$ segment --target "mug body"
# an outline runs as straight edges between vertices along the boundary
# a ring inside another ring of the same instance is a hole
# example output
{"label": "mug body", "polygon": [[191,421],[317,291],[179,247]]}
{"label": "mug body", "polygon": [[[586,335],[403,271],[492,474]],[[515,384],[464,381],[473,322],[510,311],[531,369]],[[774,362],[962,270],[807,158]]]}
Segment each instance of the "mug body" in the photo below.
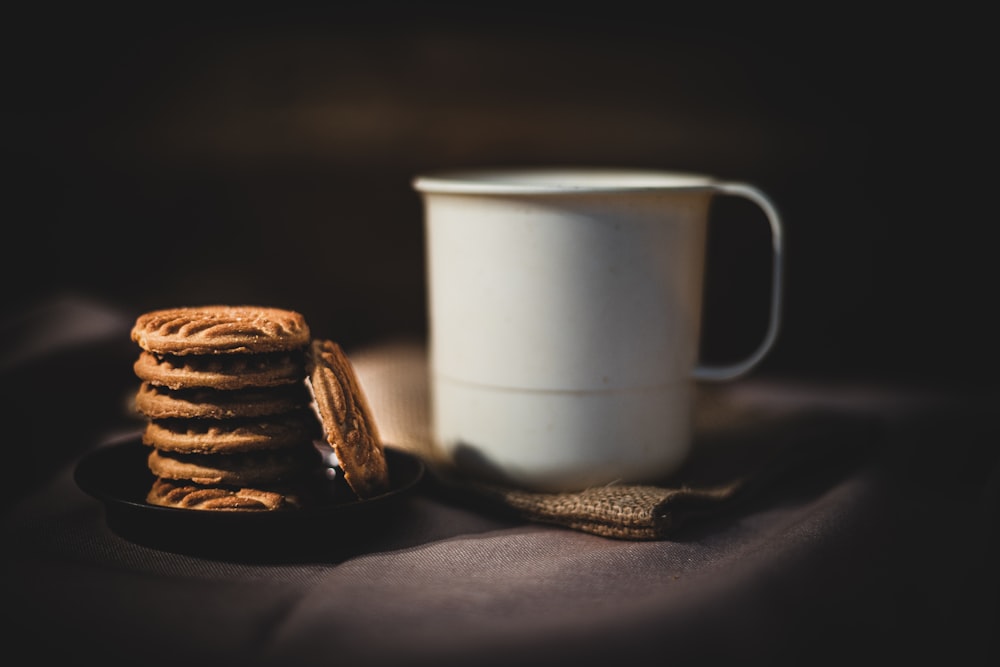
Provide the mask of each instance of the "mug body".
{"label": "mug body", "polygon": [[652,481],[672,472],[684,461],[689,450],[693,393],[692,368],[697,364],[710,181],[701,176],[655,172],[524,170],[505,172],[472,172],[420,177],[414,185],[424,198],[428,291],[432,435],[440,460],[464,473],[542,490],[572,490],[606,483]]}

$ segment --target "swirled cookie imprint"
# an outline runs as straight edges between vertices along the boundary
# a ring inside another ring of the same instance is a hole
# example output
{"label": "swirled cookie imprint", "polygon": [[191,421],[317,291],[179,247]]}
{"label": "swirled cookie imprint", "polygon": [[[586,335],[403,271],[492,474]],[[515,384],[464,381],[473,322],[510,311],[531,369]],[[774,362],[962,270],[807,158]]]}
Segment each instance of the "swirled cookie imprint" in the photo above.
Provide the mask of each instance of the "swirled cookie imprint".
{"label": "swirled cookie imprint", "polygon": [[166,354],[158,355],[143,350],[133,365],[134,373],[142,380],[173,389],[201,387],[230,390],[252,387],[268,387],[300,383],[305,375],[303,354],[286,352],[252,355],[246,354],[183,356]]}
{"label": "swirled cookie imprint", "polygon": [[307,475],[319,470],[321,462],[319,454],[310,444],[304,447],[272,451],[232,454],[181,454],[153,448],[148,457],[148,467],[156,477],[175,480],[187,480],[203,485],[252,486],[269,486],[300,481]]}
{"label": "swirled cookie imprint", "polygon": [[291,384],[265,388],[255,387],[231,390],[222,390],[202,387],[173,389],[146,381],[141,384],[135,398],[135,407],[138,412],[151,419],[182,418],[228,419],[269,416],[284,414],[308,407],[310,398],[303,383]]}
{"label": "swirled cookie imprint", "polygon": [[157,478],[153,483],[146,499],[148,503],[159,506],[199,510],[238,511],[262,511],[295,510],[302,508],[302,502],[297,495],[280,491],[249,488],[228,488],[216,486],[204,486],[189,482]]}
{"label": "swirled cookie imprint", "polygon": [[269,418],[218,420],[188,419],[173,419],[149,420],[142,436],[143,443],[165,451],[184,453],[229,453],[293,447],[312,442],[318,431],[314,419],[310,421],[308,411]]}
{"label": "swirled cookie imprint", "polygon": [[144,350],[160,354],[182,355],[247,353],[251,354],[298,349],[308,345],[310,338],[310,330],[303,316],[295,311],[259,306],[210,305],[206,306],[173,308],[147,312],[138,317],[131,332],[131,338]]}
{"label": "swirled cookie imprint", "polygon": [[332,447],[349,486],[361,499],[377,495],[389,487],[389,478],[383,445],[368,403],[350,361],[339,345],[330,340],[313,340],[307,360],[308,383],[314,399],[313,406],[319,418],[325,439]]}

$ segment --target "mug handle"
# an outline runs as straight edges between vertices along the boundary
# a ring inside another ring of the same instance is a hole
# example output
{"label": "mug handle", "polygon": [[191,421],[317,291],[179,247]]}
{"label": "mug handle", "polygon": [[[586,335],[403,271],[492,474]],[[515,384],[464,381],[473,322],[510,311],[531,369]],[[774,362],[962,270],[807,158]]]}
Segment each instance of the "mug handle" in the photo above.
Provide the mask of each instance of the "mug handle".
{"label": "mug handle", "polygon": [[735,182],[720,182],[712,185],[712,191],[722,195],[741,197],[750,200],[762,209],[766,216],[771,229],[773,262],[770,313],[768,328],[763,340],[756,350],[744,360],[730,365],[716,366],[697,365],[693,371],[693,379],[708,381],[723,381],[737,378],[745,374],[757,365],[771,349],[777,336],[781,318],[781,302],[783,274],[783,230],[780,215],[771,200],[759,189],[748,184]]}

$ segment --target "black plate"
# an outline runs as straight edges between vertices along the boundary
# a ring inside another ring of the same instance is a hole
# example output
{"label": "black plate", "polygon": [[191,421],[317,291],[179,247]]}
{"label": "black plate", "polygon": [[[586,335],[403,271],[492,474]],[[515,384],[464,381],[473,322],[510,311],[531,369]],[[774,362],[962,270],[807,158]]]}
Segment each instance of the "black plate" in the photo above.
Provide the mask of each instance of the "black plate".
{"label": "black plate", "polygon": [[103,502],[107,522],[112,531],[130,541],[163,550],[242,560],[281,560],[338,552],[349,546],[361,548],[366,541],[385,532],[400,501],[417,487],[425,474],[425,464],[418,458],[390,445],[385,448],[391,484],[389,492],[361,501],[350,490],[337,467],[329,500],[307,509],[270,512],[240,512],[184,509],[155,506],[144,500],[154,478],[147,466],[148,449],[136,434],[113,444],[102,445],[86,455],[77,463],[74,473],[76,484],[87,494]]}

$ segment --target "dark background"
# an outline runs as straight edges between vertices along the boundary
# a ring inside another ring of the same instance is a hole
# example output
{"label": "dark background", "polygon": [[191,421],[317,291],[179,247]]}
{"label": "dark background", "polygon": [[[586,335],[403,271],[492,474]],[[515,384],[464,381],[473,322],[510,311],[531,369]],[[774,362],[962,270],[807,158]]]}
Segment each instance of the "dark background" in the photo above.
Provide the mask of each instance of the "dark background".
{"label": "dark background", "polygon": [[[992,282],[987,274],[991,219],[971,203],[987,184],[980,94],[993,84],[981,73],[990,49],[976,16],[813,9],[770,14],[713,5],[700,12],[664,3],[652,14],[621,4],[586,6],[507,3],[486,9],[441,5],[344,4],[324,9],[185,13],[46,9],[8,13],[3,30],[5,201],[2,279],[5,313],[16,317],[48,298],[70,295],[96,299],[133,315],[153,308],[216,302],[257,303],[299,309],[317,333],[349,347],[400,336],[422,336],[426,329],[421,207],[410,181],[418,172],[446,167],[549,164],[629,166],[704,172],[756,184],[772,196],[785,217],[787,253],[784,325],[777,345],[759,372],[837,378],[873,376],[937,386],[993,382]],[[766,225],[751,208],[720,201],[711,235],[704,357],[725,360],[752,349],[763,327],[769,269]]]}

